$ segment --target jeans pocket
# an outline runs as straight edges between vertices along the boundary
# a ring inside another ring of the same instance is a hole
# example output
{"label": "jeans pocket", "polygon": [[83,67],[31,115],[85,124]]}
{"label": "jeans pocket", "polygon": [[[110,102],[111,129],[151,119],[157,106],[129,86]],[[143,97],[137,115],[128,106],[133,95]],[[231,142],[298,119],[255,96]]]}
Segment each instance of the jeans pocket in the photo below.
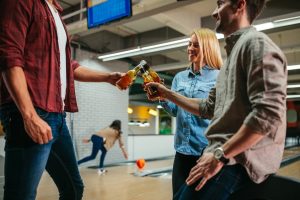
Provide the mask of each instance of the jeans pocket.
{"label": "jeans pocket", "polygon": [[7,119],[5,125],[6,143],[6,147],[14,148],[15,147],[23,147],[30,146],[35,144],[31,138],[29,136],[26,131],[24,127],[24,124],[22,116],[20,112],[12,112],[7,115]]}
{"label": "jeans pocket", "polygon": [[43,120],[47,119],[50,113],[44,110],[39,108],[35,108],[36,111],[40,118],[44,119]]}

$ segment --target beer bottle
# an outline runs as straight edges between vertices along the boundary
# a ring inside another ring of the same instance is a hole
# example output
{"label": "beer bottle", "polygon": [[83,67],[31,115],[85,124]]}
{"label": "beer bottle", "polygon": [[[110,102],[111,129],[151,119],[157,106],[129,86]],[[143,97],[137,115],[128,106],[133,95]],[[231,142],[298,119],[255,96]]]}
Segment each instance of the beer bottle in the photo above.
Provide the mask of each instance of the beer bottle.
{"label": "beer bottle", "polygon": [[[144,85],[145,85],[150,82],[161,82],[159,77],[157,73],[153,70],[151,69],[149,65],[145,64],[140,70],[142,76],[144,80]],[[149,98],[151,98],[153,100],[158,100],[160,99],[159,94],[157,88],[153,87],[149,87],[146,91]]]}
{"label": "beer bottle", "polygon": [[130,70],[122,77],[116,82],[116,86],[121,90],[127,89],[133,82],[136,78],[140,70],[145,63],[146,65],[145,61],[142,60],[139,65],[138,65],[131,70]]}
{"label": "beer bottle", "polygon": [[150,67],[148,71],[149,71],[149,73],[152,77],[154,82],[162,83],[161,82],[161,80],[158,74]]}

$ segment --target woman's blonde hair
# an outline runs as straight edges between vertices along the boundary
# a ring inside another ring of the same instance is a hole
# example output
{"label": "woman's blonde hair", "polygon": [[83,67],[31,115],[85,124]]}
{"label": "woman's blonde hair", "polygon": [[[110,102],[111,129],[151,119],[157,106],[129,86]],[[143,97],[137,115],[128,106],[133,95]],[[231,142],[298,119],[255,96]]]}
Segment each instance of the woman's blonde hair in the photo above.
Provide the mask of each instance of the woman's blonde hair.
{"label": "woman's blonde hair", "polygon": [[220,69],[220,68],[223,64],[223,63],[220,50],[219,42],[216,36],[215,32],[207,28],[199,28],[201,29],[194,30],[191,36],[195,34],[198,40],[199,46],[203,56],[201,56],[201,61],[199,62],[204,62],[209,66],[216,69]]}

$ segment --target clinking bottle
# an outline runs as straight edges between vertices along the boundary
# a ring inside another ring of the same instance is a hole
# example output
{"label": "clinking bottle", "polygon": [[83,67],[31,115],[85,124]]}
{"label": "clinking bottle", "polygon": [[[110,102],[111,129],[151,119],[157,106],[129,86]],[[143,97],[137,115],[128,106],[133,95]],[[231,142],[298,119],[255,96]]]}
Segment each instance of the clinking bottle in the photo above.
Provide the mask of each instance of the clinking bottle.
{"label": "clinking bottle", "polygon": [[128,71],[121,79],[116,82],[116,86],[121,90],[127,89],[134,81],[136,78],[139,72],[146,63],[143,59],[138,65],[131,70]]}
{"label": "clinking bottle", "polygon": [[[145,85],[150,82],[156,82],[161,83],[161,80],[157,73],[147,64],[145,64],[140,70],[142,76],[144,80],[144,85]],[[157,89],[158,88],[153,87],[149,87],[146,91],[149,98],[153,100],[159,100],[160,98],[159,93]]]}

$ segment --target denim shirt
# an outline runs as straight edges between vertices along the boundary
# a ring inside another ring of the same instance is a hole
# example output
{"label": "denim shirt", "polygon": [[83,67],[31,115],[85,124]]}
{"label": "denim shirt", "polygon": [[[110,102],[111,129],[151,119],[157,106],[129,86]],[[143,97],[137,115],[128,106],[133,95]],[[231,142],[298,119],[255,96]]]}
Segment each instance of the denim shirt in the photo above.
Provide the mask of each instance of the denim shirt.
{"label": "denim shirt", "polygon": [[[205,131],[210,122],[210,120],[199,118],[199,117],[188,112],[169,101],[166,101],[161,103],[162,106],[171,116],[176,117],[176,124],[177,122],[176,131],[174,145],[176,151],[183,154],[188,155],[201,156],[203,149],[207,146],[208,142],[204,134]],[[180,94],[190,98],[207,98],[210,90],[215,84],[216,79],[218,75],[219,70],[216,70],[208,66],[204,66],[200,72],[194,73],[191,67],[190,67],[184,71],[178,73],[174,78],[172,84],[172,90]]]}

